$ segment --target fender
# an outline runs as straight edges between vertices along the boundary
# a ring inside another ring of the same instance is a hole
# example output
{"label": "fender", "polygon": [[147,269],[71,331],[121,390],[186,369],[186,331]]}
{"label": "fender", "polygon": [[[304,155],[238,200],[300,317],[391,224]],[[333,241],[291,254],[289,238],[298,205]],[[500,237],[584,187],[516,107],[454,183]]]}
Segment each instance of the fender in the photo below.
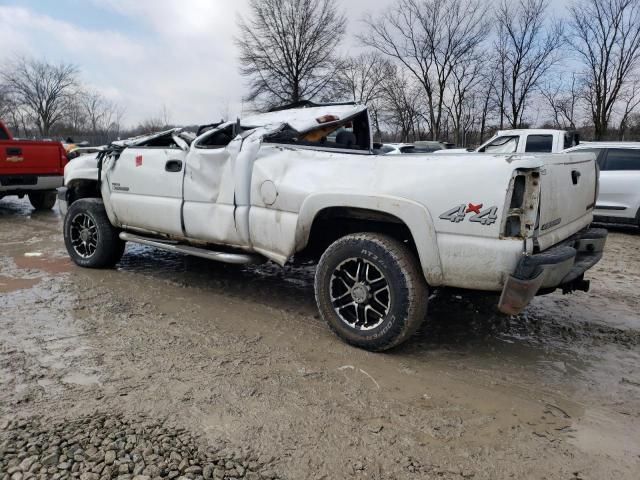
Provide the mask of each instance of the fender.
{"label": "fender", "polygon": [[[68,187],[73,187],[74,183],[86,181],[98,183],[98,163],[96,155],[83,155],[69,162],[65,168],[64,177],[64,184]],[[121,226],[108,200],[110,195],[108,187],[108,182],[103,181],[100,187],[100,194],[103,199],[106,212],[109,219],[114,226]]]}
{"label": "fender", "polygon": [[339,193],[322,193],[308,196],[304,201],[300,209],[296,229],[295,245],[297,249],[302,249],[308,242],[311,228],[316,217],[322,210],[333,207],[343,207],[360,208],[392,215],[400,219],[409,228],[418,251],[419,258],[424,275],[428,283],[432,286],[442,285],[443,274],[437,241],[437,237],[432,217],[427,208],[420,204],[409,200],[392,196],[374,196]]}
{"label": "fender", "polygon": [[97,181],[98,177],[97,160],[95,155],[84,155],[74,159],[67,164],[64,171],[64,180],[67,187],[73,180],[90,180]]}

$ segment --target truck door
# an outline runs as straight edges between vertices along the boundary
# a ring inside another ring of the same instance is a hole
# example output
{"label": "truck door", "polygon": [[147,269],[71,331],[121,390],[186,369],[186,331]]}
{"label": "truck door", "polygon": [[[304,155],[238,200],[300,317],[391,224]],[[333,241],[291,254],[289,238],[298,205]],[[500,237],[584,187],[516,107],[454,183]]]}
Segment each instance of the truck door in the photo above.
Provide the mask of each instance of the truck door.
{"label": "truck door", "polygon": [[183,236],[181,214],[183,183],[187,144],[173,132],[166,132],[144,142],[125,149],[117,160],[105,170],[105,180],[108,184],[111,206],[119,224],[132,229],[168,235]]}
{"label": "truck door", "polygon": [[193,142],[188,155],[184,181],[184,195],[183,218],[187,237],[203,240],[213,243],[236,245],[245,245],[247,240],[236,222],[237,207],[236,200],[236,182],[234,168],[234,163],[241,149],[242,141],[240,137],[235,137],[234,125],[227,124],[200,137]]}
{"label": "truck door", "polygon": [[640,195],[638,185],[640,185],[640,149],[630,148],[613,148],[607,150],[606,157],[602,163],[602,171],[600,175],[600,192],[597,204],[597,215],[604,216],[625,217],[632,221],[638,216],[638,206]]}

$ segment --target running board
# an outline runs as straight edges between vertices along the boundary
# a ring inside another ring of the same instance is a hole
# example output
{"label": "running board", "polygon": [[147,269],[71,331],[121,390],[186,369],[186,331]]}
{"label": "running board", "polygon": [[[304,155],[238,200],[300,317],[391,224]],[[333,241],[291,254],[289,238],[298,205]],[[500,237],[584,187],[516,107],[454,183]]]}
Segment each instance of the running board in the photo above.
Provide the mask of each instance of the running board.
{"label": "running board", "polygon": [[240,265],[255,264],[260,264],[266,261],[264,257],[257,255],[238,253],[219,252],[197,247],[165,242],[165,241],[143,237],[122,231],[119,235],[121,240],[149,246],[172,252],[186,254],[224,263]]}

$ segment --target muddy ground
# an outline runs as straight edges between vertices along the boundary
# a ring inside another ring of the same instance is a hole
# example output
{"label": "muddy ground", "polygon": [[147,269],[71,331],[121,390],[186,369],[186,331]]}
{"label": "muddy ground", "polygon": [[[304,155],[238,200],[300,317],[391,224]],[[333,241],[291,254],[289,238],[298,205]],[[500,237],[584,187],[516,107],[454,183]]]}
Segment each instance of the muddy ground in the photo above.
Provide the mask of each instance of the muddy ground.
{"label": "muddy ground", "polygon": [[[81,270],[70,263],[63,246],[59,212],[34,213],[26,200],[0,200],[0,446],[16,458],[0,464],[0,480],[8,468],[29,459],[11,446],[36,423],[41,433],[49,427],[101,420],[94,433],[111,422],[166,424],[195,437],[199,447],[215,453],[211,467],[222,478],[339,479],[343,478],[602,479],[640,479],[640,233],[632,229],[612,231],[603,262],[591,272],[592,292],[540,297],[520,317],[506,318],[494,313],[492,300],[441,292],[432,293],[429,321],[409,343],[388,354],[373,354],[351,348],[332,336],[317,315],[313,297],[313,268],[282,270],[273,265],[248,268],[233,267],[130,245],[118,269],[106,271]],[[254,463],[256,473],[224,469],[224,458],[234,458],[243,466]],[[54,465],[41,471],[45,478],[58,468]],[[197,468],[185,477],[203,478]]]}

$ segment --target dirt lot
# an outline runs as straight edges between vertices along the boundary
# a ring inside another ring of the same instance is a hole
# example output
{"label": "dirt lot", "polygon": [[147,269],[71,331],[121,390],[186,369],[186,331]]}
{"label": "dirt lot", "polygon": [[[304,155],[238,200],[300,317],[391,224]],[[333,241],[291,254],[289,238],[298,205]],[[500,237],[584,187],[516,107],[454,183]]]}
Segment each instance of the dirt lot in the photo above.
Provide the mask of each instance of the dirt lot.
{"label": "dirt lot", "polygon": [[548,479],[640,479],[640,234],[633,230],[612,231],[604,260],[592,273],[592,293],[538,297],[522,316],[507,319],[494,313],[491,301],[436,291],[431,297],[429,322],[408,344],[388,354],[373,354],[350,348],[332,336],[318,317],[313,299],[312,268],[283,271],[272,265],[248,268],[232,267],[130,245],[120,267],[112,271],[82,270],[71,265],[63,248],[59,212],[33,214],[27,201],[0,200],[0,478],[122,478],[138,477],[337,479],[345,478]]}

